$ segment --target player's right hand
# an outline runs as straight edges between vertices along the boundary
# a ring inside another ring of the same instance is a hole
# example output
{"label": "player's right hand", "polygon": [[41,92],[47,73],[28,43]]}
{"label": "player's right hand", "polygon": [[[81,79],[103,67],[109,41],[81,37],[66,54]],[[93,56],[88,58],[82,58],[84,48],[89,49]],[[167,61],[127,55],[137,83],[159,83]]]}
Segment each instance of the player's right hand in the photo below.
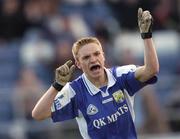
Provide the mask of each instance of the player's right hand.
{"label": "player's right hand", "polygon": [[55,81],[61,85],[64,86],[68,81],[69,83],[70,78],[71,78],[73,73],[75,69],[75,66],[71,60],[68,60],[67,62],[56,69],[55,74]]}

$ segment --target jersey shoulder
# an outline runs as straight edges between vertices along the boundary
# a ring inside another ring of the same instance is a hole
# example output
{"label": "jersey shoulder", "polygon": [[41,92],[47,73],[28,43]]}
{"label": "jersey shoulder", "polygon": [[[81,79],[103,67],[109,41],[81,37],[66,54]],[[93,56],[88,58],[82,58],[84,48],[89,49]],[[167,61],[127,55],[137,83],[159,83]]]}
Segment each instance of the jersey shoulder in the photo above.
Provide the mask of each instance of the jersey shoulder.
{"label": "jersey shoulder", "polygon": [[116,70],[116,76],[119,77],[123,75],[124,74],[126,74],[130,72],[135,72],[136,68],[137,68],[136,65],[126,65],[122,66],[116,67],[115,72]]}

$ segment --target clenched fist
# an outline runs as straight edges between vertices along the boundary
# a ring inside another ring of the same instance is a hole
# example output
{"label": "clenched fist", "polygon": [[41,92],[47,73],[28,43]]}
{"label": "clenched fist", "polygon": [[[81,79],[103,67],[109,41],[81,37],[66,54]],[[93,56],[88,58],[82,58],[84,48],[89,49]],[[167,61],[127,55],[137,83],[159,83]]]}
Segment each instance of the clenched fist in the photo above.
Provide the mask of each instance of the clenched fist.
{"label": "clenched fist", "polygon": [[58,83],[63,86],[69,81],[72,76],[73,73],[75,69],[75,66],[71,60],[68,61],[64,64],[56,69],[55,74],[55,81]]}
{"label": "clenched fist", "polygon": [[141,35],[143,39],[147,38],[151,38],[152,36],[152,17],[149,11],[143,11],[142,8],[139,8],[138,11],[138,24],[140,31]]}

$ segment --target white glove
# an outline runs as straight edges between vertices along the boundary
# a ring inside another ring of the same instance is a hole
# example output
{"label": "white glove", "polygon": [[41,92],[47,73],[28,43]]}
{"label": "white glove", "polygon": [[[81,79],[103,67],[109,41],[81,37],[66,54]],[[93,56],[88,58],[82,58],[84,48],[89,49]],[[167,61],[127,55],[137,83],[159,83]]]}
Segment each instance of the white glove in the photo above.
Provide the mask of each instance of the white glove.
{"label": "white glove", "polygon": [[67,62],[56,69],[55,74],[55,81],[59,84],[63,86],[68,82],[69,82],[70,78],[71,78],[73,73],[75,69],[75,66],[71,60],[68,60]]}
{"label": "white glove", "polygon": [[140,30],[141,36],[143,39],[150,38],[152,37],[152,26],[153,20],[151,15],[149,11],[143,11],[142,8],[139,8],[138,11],[138,25]]}

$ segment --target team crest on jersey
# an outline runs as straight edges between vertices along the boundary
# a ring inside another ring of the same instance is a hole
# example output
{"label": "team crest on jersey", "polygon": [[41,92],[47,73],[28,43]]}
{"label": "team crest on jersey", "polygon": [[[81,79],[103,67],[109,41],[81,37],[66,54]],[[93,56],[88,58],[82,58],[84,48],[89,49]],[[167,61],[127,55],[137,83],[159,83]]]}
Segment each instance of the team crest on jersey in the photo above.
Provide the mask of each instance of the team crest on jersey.
{"label": "team crest on jersey", "polygon": [[97,107],[92,104],[90,104],[87,108],[87,114],[90,115],[95,115],[98,111]]}
{"label": "team crest on jersey", "polygon": [[123,92],[120,90],[116,91],[116,92],[112,94],[114,99],[117,103],[119,103],[123,102],[125,97],[124,96]]}

